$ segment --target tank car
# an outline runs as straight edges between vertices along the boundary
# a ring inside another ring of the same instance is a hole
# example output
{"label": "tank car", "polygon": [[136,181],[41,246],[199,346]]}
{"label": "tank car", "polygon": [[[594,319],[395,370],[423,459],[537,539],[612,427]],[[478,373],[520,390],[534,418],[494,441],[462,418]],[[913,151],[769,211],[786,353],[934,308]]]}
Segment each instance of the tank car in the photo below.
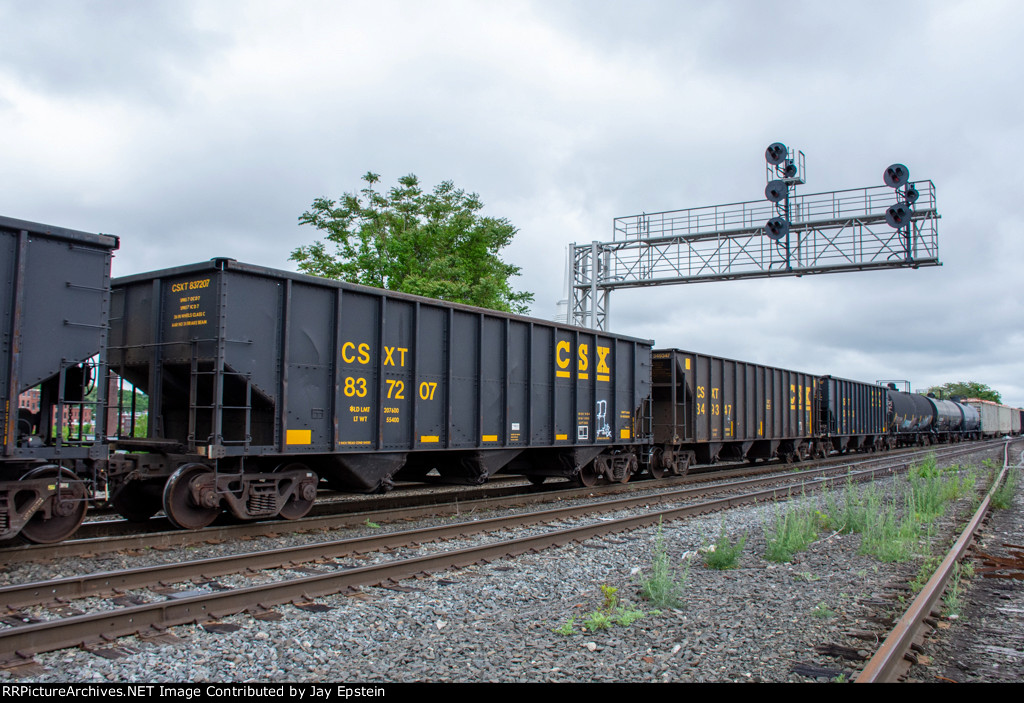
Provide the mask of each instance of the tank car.
{"label": "tank car", "polygon": [[108,452],[105,437],[106,386],[101,354],[107,337],[111,256],[118,246],[118,238],[0,217],[0,310],[2,316],[0,354],[0,540],[19,535],[30,541],[44,543],[61,541],[78,529],[89,504],[103,489],[102,475]]}
{"label": "tank car", "polygon": [[550,322],[244,264],[229,258],[114,280],[109,357],[112,371],[149,397],[149,421],[145,437],[120,436],[109,474],[113,502],[126,517],[144,518],[162,508],[179,527],[194,528],[209,524],[225,506],[238,518],[300,517],[310,509],[321,477],[330,487],[367,492],[388,490],[396,479],[419,478],[435,469],[448,481],[477,484],[499,471],[524,474],[539,483],[547,476],[570,476],[588,485],[601,478],[625,481],[635,472],[648,440],[642,424],[650,386],[651,342],[554,324]]}

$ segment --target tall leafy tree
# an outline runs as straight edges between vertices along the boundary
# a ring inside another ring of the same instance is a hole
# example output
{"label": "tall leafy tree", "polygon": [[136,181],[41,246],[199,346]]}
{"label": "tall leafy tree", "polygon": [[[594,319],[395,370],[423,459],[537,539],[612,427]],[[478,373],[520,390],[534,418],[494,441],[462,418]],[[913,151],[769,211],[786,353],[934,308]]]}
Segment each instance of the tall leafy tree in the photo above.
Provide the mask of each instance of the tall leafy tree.
{"label": "tall leafy tree", "polygon": [[961,396],[969,398],[978,398],[984,400],[989,400],[997,403],[1001,403],[1001,394],[984,384],[976,382],[950,382],[943,385],[928,388],[926,392],[934,394],[937,398],[946,399],[956,396]]}
{"label": "tall leafy tree", "polygon": [[324,232],[324,239],[295,249],[290,256],[305,273],[508,312],[527,313],[533,294],[513,290],[509,279],[520,274],[520,267],[504,263],[498,253],[511,242],[517,230],[507,219],[481,216],[483,205],[477,194],[458,189],[451,181],[440,182],[431,193],[424,192],[414,174],[400,178],[397,185],[384,194],[377,187],[381,176],[371,172],[361,178],[367,184],[359,193],[345,194],[337,201],[320,197],[299,218],[300,224],[311,225]]}

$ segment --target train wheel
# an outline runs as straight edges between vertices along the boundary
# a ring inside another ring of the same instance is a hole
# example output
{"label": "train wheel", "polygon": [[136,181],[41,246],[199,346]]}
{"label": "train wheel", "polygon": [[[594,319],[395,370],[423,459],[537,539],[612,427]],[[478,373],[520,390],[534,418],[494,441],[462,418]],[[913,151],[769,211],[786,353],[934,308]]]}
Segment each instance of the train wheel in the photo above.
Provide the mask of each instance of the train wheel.
{"label": "train wheel", "polygon": [[122,517],[131,522],[146,522],[162,508],[162,499],[160,486],[140,481],[129,481],[111,497],[111,503],[114,508]]}
{"label": "train wheel", "polygon": [[[24,526],[19,534],[25,541],[41,544],[50,544],[59,542],[71,536],[82,523],[88,507],[86,489],[80,478],[69,470],[53,465],[46,465],[34,469],[23,476],[20,480],[53,479],[57,492],[46,499]],[[19,510],[25,506],[15,504]]]}
{"label": "train wheel", "polygon": [[652,478],[657,479],[663,478],[667,471],[664,462],[664,452],[659,448],[657,448],[652,452],[648,466],[648,471]]}
{"label": "train wheel", "polygon": [[599,477],[598,476],[594,466],[594,462],[590,462],[579,471],[576,478],[577,482],[582,486],[587,487],[593,487],[597,482]]}
{"label": "train wheel", "polygon": [[[279,513],[282,518],[289,520],[300,519],[309,513],[315,501],[316,495],[316,484],[301,486],[288,500]],[[274,473],[292,471],[309,471],[308,467],[300,463],[292,463],[279,466],[274,471]]]}
{"label": "train wheel", "polygon": [[197,529],[208,526],[221,512],[219,497],[213,483],[201,491],[200,504],[193,499],[191,487],[196,480],[205,478],[212,473],[212,469],[202,464],[194,463],[181,466],[170,477],[163,491],[163,508],[169,520],[176,526],[182,529]]}

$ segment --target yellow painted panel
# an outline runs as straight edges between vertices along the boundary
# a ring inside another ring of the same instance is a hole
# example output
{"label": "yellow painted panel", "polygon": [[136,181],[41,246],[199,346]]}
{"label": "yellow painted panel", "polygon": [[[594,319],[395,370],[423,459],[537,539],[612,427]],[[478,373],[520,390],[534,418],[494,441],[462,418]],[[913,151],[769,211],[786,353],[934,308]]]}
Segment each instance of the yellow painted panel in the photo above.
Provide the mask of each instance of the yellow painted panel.
{"label": "yellow painted panel", "polygon": [[556,434],[555,439],[558,440],[567,440],[568,437],[567,434]]}
{"label": "yellow painted panel", "polygon": [[435,443],[439,442],[439,436],[421,436],[421,443]]}
{"label": "yellow painted panel", "polygon": [[498,440],[498,439],[497,435],[483,435],[482,437],[482,441],[487,442],[494,442]]}
{"label": "yellow painted panel", "polygon": [[631,435],[631,431],[627,428],[628,429],[621,429],[620,432],[620,438],[623,439],[629,439]]}
{"label": "yellow painted panel", "polygon": [[311,430],[287,430],[286,435],[286,445],[306,445],[311,444]]}

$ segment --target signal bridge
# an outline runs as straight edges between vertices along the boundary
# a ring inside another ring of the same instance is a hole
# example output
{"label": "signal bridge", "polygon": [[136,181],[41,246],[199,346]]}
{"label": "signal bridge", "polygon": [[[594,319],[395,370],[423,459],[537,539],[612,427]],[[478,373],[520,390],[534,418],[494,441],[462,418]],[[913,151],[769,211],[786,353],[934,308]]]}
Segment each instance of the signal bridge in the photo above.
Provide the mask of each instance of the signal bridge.
{"label": "signal bridge", "polygon": [[[614,289],[718,281],[941,265],[938,256],[938,218],[934,184],[930,181],[908,182],[906,168],[896,163],[904,177],[880,186],[799,196],[788,192],[788,186],[804,182],[798,178],[770,181],[765,195],[773,202],[753,201],[615,218],[613,241],[570,246],[570,321],[580,326],[609,330],[609,296]],[[802,152],[796,162],[802,165]]]}

